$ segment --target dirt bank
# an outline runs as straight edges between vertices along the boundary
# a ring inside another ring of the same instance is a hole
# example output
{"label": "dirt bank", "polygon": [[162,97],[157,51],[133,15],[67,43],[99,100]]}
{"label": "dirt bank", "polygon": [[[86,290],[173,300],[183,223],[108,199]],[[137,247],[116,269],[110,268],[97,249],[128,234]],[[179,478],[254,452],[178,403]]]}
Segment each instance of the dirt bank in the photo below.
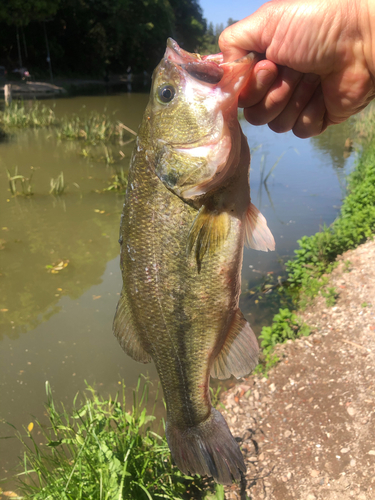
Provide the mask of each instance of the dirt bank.
{"label": "dirt bank", "polygon": [[[247,465],[246,493],[251,500],[351,500],[375,500],[375,264],[375,242],[371,241],[339,257],[339,264],[330,277],[330,285],[338,290],[338,298],[335,306],[328,308],[323,297],[319,297],[301,315],[313,330],[312,336],[278,346],[277,352],[282,361],[270,372],[268,379],[251,376],[222,396],[227,411],[223,411],[234,435],[240,441]],[[226,490],[226,499],[247,497],[235,487]]]}

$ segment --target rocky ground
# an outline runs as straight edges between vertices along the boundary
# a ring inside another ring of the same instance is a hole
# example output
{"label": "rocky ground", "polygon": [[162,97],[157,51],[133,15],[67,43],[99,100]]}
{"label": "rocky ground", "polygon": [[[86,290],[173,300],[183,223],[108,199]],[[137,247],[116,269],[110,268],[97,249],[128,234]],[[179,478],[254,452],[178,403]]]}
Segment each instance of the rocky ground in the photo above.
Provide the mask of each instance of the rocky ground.
{"label": "rocky ground", "polygon": [[325,299],[319,296],[301,315],[312,330],[311,336],[279,346],[277,352],[281,361],[265,378],[252,376],[242,381],[223,395],[224,414],[234,435],[240,442],[247,465],[246,484],[226,489],[226,499],[277,500],[375,500],[375,258],[375,242],[371,241],[339,257],[339,264],[330,277],[330,285],[336,288],[339,295],[335,306],[327,307]]}

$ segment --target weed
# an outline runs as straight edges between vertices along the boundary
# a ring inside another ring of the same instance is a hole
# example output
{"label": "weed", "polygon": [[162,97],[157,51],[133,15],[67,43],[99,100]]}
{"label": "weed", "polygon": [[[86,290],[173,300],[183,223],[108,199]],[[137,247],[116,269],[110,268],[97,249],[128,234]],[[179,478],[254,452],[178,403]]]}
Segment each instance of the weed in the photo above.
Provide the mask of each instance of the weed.
{"label": "weed", "polygon": [[351,262],[348,260],[347,259],[344,263],[344,272],[349,273],[351,270]]}
{"label": "weed", "polygon": [[261,355],[259,364],[255,367],[254,373],[259,374],[263,374],[261,375],[267,376],[271,368],[278,364],[280,360],[278,356],[270,351],[271,352],[266,352]]}
{"label": "weed", "polygon": [[[31,182],[34,171],[32,166],[31,169],[31,173],[28,178],[22,175],[18,174],[18,169],[17,165],[14,169],[13,175],[8,168],[7,171],[7,175],[8,177],[9,189],[14,197],[20,194],[25,196],[29,196],[34,194],[32,190],[32,186]],[[17,192],[17,185],[20,184],[21,188],[21,192]]]}
{"label": "weed", "polygon": [[[305,236],[298,241],[299,247],[295,252],[296,258],[286,264],[290,286],[298,291],[307,285],[308,280],[320,278],[323,274],[331,271],[333,263],[338,256],[347,250],[354,248],[371,236],[375,229],[375,145],[370,145],[364,150],[355,170],[349,177],[348,186],[348,193],[343,202],[340,215],[330,227],[323,227],[321,231],[311,236]],[[348,270],[350,264],[346,264]]]}
{"label": "weed", "polygon": [[50,192],[48,193],[58,196],[62,195],[66,188],[63,172],[62,171],[56,179],[52,178],[50,182]]}
{"label": "weed", "polygon": [[124,133],[133,135],[135,132],[124,125],[120,122],[113,122],[107,115],[96,112],[92,112],[88,115],[83,116],[75,115],[71,117],[65,117],[60,120],[57,130],[57,135],[59,139],[74,140],[82,140],[88,144],[96,144],[102,142],[117,142],[123,145],[133,141],[133,137],[124,143]]}
{"label": "weed", "polygon": [[321,294],[326,300],[326,306],[329,307],[333,307],[336,303],[338,296],[337,290],[333,287],[329,287],[325,290],[321,290]]}
{"label": "weed", "polygon": [[296,315],[288,309],[279,309],[279,313],[274,316],[272,325],[268,327],[263,327],[260,336],[261,343],[264,353],[270,353],[276,344],[283,343],[289,339],[293,340],[301,336],[305,336],[309,335],[310,331],[309,327],[298,319]]}
{"label": "weed", "polygon": [[[18,436],[25,447],[24,458],[24,472],[19,475],[20,487],[25,497],[37,500],[53,498],[72,500],[87,498],[98,499],[144,500],[162,498],[176,499],[193,498],[202,498],[207,485],[199,476],[193,478],[182,473],[172,464],[166,439],[151,429],[151,423],[155,420],[154,411],[149,415],[145,409],[148,398],[149,384],[146,380],[142,387],[140,378],[137,387],[133,394],[133,403],[130,411],[125,411],[125,389],[123,385],[121,403],[118,396],[104,400],[91,387],[87,386],[87,394],[83,404],[77,404],[77,395],[74,401],[72,414],[68,413],[63,406],[59,412],[53,400],[50,385],[46,382],[46,389],[48,400],[46,407],[49,424],[48,428],[37,421],[33,430],[27,431],[27,436]],[[46,445],[39,444],[42,435]],[[37,441],[33,438],[38,434]]]}
{"label": "weed", "polygon": [[123,192],[126,190],[128,182],[127,177],[127,173],[126,175],[122,167],[113,175],[112,180],[112,182],[109,186],[109,187],[104,190],[109,191],[116,191]]}
{"label": "weed", "polygon": [[12,128],[41,127],[48,127],[56,124],[57,122],[53,109],[46,106],[37,101],[31,103],[26,105],[23,101],[13,101],[10,106],[7,106],[0,114],[0,126],[6,130]]}

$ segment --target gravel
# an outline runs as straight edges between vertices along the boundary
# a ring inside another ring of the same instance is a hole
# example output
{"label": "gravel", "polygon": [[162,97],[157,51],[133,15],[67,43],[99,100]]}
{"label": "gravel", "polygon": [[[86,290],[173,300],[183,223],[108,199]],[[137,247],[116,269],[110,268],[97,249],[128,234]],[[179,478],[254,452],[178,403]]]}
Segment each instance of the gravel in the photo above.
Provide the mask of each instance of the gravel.
{"label": "gravel", "polygon": [[225,407],[222,411],[234,435],[240,443],[247,466],[247,473],[241,484],[226,488],[226,499],[277,500],[375,500],[375,494],[375,311],[375,243],[370,241],[338,258],[339,265],[329,277],[329,286],[335,286],[339,295],[335,305],[327,308],[324,297],[319,297],[300,315],[312,329],[312,336],[278,346],[276,351],[281,361],[269,374],[268,378],[253,376],[248,377],[223,394],[222,401]]}

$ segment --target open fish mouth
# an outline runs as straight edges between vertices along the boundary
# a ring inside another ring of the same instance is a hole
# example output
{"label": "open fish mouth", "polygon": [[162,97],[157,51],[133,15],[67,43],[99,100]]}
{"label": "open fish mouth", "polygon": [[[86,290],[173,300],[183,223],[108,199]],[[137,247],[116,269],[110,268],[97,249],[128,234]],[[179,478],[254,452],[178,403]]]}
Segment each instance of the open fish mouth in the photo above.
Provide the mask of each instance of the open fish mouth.
{"label": "open fish mouth", "polygon": [[[227,72],[228,74],[232,68],[239,64],[254,64],[263,58],[263,56],[254,52],[251,52],[245,56],[235,61],[229,63],[225,63],[222,53],[204,56],[194,53],[190,53],[181,48],[172,38],[168,38],[167,43],[167,49],[165,55],[166,58],[184,70],[195,79],[208,84],[215,85],[219,84]],[[223,81],[221,87],[227,83]]]}
{"label": "open fish mouth", "polygon": [[181,48],[172,38],[168,38],[167,45],[166,57],[171,61],[186,71],[191,76],[199,81],[214,85],[219,83],[224,75],[224,69],[219,66],[223,61],[223,57],[221,53],[209,57],[190,53]]}

